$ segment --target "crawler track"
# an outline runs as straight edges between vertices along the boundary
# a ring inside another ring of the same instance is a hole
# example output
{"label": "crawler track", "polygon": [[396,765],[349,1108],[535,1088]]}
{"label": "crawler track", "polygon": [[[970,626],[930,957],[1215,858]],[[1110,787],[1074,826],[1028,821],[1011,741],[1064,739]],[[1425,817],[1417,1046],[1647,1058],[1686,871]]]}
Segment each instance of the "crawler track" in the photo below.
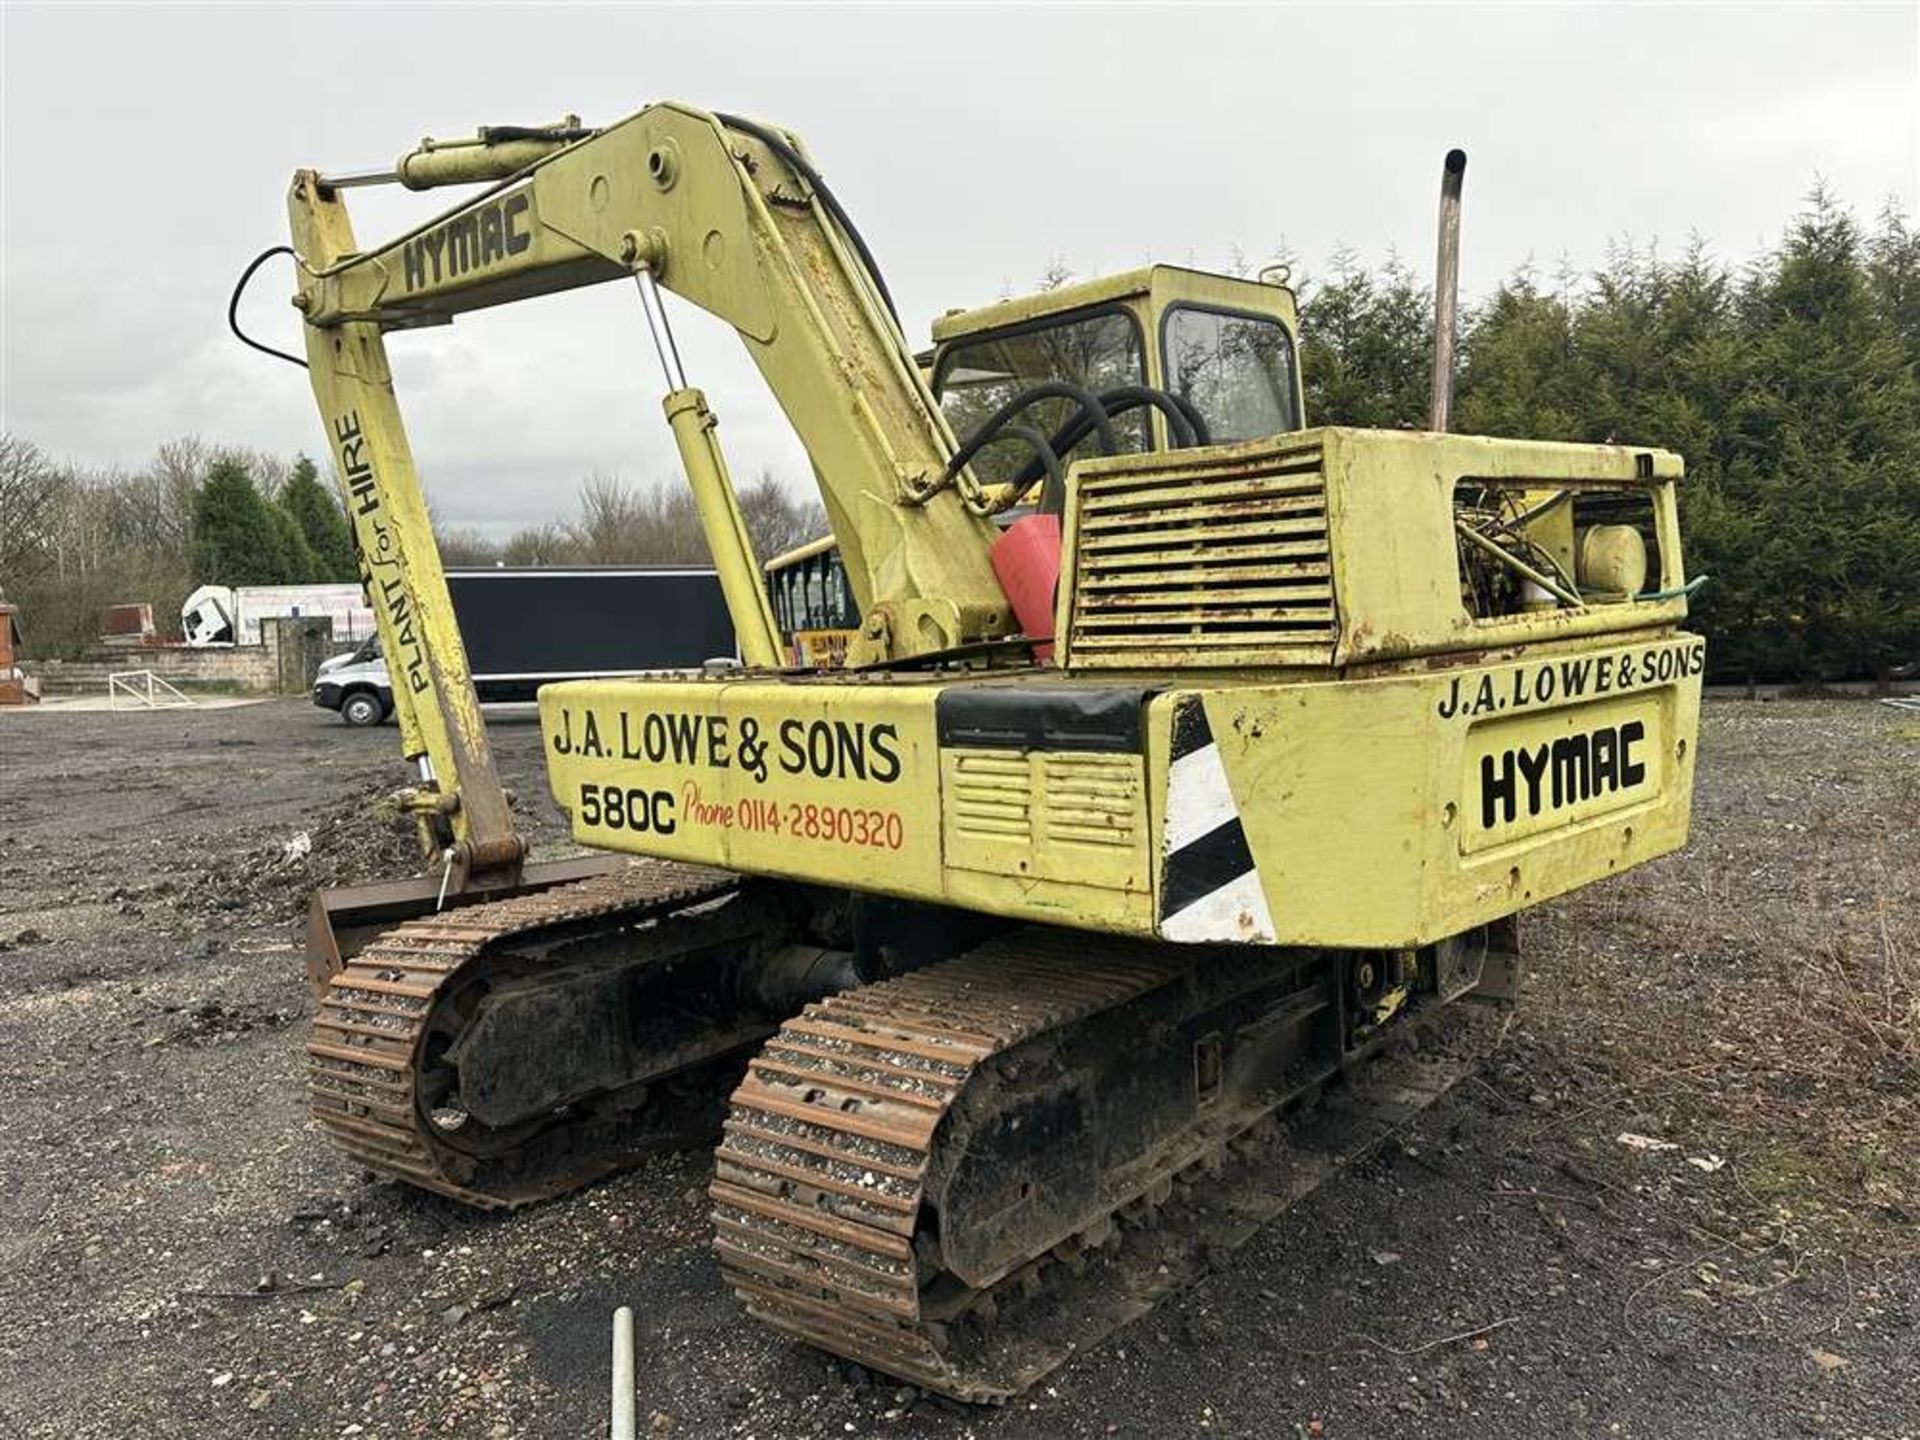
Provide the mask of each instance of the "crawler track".
{"label": "crawler track", "polygon": [[555,939],[661,923],[730,893],[738,881],[726,871],[653,861],[517,898],[462,908],[398,925],[351,959],[331,980],[319,1004],[308,1050],[311,1114],[351,1158],[375,1171],[481,1207],[514,1206],[563,1192],[630,1163],[685,1117],[643,1113],[643,1106],[609,1106],[556,1116],[507,1148],[480,1155],[463,1148],[432,1119],[432,1099],[423,1085],[425,1040],[441,1008],[495,964],[529,965],[528,949]]}
{"label": "crawler track", "polygon": [[[940,966],[812,1004],[765,1045],[735,1094],[713,1182],[715,1245],[727,1280],[751,1313],[782,1330],[876,1369],[966,1401],[1004,1401],[1197,1277],[1213,1255],[1233,1246],[1451,1087],[1485,1050],[1502,1019],[1497,1006],[1470,1000],[1418,1010],[1335,1062],[1298,1057],[1247,1096],[1195,1111],[1193,1119],[1117,1158],[1097,1179],[1098,1204],[1074,1209],[1069,1233],[1050,1232],[1024,1203],[1003,1209],[1006,1220],[972,1227],[1036,1236],[1034,1248],[1011,1258],[969,1236],[939,1234],[942,1204],[963,1210],[954,1176],[978,1149],[1003,1144],[1008,1128],[1082,1105],[1089,1074],[1060,1057],[1112,1042],[1111,1017],[1174,1012],[1219,956],[1028,929]],[[1273,1008],[1239,1034],[1288,1024],[1291,1045],[1339,1021],[1336,988],[1283,980],[1240,994]],[[1152,1019],[1133,1031],[1146,1049],[1170,1030]],[[1058,1154],[1074,1137],[1049,1134],[1034,1152]],[[1076,1189],[1071,1171],[1054,1170],[1060,1190]],[[956,1254],[973,1281],[952,1273]],[[1099,1084],[1126,1083],[1111,1069]]]}

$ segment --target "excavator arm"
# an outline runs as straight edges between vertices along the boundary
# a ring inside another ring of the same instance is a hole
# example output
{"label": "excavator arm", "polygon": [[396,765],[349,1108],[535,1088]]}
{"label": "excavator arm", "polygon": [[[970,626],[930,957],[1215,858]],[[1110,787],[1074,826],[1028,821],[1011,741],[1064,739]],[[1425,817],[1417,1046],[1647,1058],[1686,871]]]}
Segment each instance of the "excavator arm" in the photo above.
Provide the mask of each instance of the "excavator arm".
{"label": "excavator arm", "polygon": [[[297,305],[306,316],[310,348],[324,340],[315,382],[334,427],[344,413],[322,370],[355,365],[385,331],[448,321],[465,311],[637,274],[733,325],[807,450],[860,607],[869,620],[865,659],[905,658],[1005,635],[1011,627],[1006,602],[988,559],[996,529],[939,482],[956,447],[856,238],[841,220],[795,140],[767,128],[674,104],[661,104],[559,150],[448,214],[375,251],[355,252],[339,192],[312,171],[299,174],[292,193],[294,232],[304,265]],[[774,664],[773,626],[701,397],[683,382],[667,336],[658,331],[670,383],[665,402],[748,660]],[[380,414],[371,488],[387,495],[417,488],[394,411]],[[366,367],[371,383],[386,387],[384,367]]]}
{"label": "excavator arm", "polygon": [[[746,662],[761,668],[781,663],[778,633],[705,396],[683,376],[658,292],[668,289],[733,326],[807,449],[864,623],[849,652],[854,664],[904,659],[1004,638],[1017,627],[989,559],[996,527],[960,497],[971,476],[950,462],[959,447],[917,368],[870,255],[795,138],[751,121],[660,103],[608,128],[484,129],[474,141],[426,142],[384,175],[327,177],[312,169],[296,172],[288,201],[309,367],[388,662],[404,751],[422,780],[406,797],[435,871],[422,879],[317,893],[309,920],[309,975],[317,990],[383,928],[445,907],[522,895],[603,873],[617,863],[606,856],[528,867],[495,766],[393,384],[386,333],[449,322],[463,312],[630,276],[636,278],[666,377],[665,406]],[[418,189],[470,183],[487,186],[455,208],[374,250],[359,246],[343,192],[373,180]]]}
{"label": "excavator arm", "polygon": [[430,847],[445,867],[437,898],[519,882],[523,851],[496,773],[393,385],[386,333],[449,322],[463,312],[629,276],[637,277],[667,378],[664,402],[747,663],[780,664],[778,635],[704,394],[685,383],[655,286],[669,290],[734,326],[807,449],[865,621],[854,658],[874,662],[948,650],[1007,635],[1013,623],[988,555],[997,530],[944,483],[956,443],[916,366],[863,245],[792,136],[676,104],[654,105],[602,131],[494,131],[467,145],[426,147],[403,160],[392,177],[415,188],[493,180],[479,195],[376,250],[359,248],[339,181],[305,169],[294,177],[289,204],[309,365],[386,651],[404,747],[426,782],[411,799]]}

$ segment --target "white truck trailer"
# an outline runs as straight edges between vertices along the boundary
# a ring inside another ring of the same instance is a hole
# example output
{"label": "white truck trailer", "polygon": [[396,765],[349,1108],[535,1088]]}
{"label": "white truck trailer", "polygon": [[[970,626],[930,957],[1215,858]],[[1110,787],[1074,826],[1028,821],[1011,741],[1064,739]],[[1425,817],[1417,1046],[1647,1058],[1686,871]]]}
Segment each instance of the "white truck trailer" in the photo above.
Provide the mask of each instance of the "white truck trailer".
{"label": "white truck trailer", "polygon": [[361,641],[374,635],[374,616],[358,583],[227,587],[219,585],[202,585],[188,596],[181,610],[182,635],[189,646],[254,645],[261,643],[261,619],[298,616],[330,616],[333,621],[333,636],[336,641]]}

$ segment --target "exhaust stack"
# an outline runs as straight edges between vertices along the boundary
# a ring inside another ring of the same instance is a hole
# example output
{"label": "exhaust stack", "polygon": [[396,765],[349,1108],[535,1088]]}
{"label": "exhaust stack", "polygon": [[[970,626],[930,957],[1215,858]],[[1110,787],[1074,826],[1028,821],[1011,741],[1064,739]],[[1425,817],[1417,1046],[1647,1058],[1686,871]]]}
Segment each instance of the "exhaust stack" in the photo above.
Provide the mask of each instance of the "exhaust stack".
{"label": "exhaust stack", "polygon": [[1434,344],[1429,430],[1445,433],[1449,427],[1458,321],[1457,312],[1461,194],[1467,159],[1465,151],[1456,148],[1449,151],[1444,159],[1439,218],[1435,289]]}

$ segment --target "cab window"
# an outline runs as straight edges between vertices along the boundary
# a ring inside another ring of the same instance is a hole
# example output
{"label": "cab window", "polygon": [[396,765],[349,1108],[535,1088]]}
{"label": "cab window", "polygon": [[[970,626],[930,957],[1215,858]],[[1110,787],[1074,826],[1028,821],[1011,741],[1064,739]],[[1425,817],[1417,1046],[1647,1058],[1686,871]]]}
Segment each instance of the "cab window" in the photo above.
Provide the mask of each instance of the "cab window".
{"label": "cab window", "polygon": [[[1050,380],[1065,380],[1097,394],[1118,386],[1144,384],[1144,348],[1139,328],[1129,313],[1116,309],[1083,314],[997,332],[954,344],[943,353],[935,376],[935,391],[955,435],[964,442],[992,414],[1029,387]],[[1009,481],[1034,458],[1031,448],[1015,440],[1006,440],[982,450],[971,465],[976,478],[987,485]],[[1028,421],[1051,437],[1079,408],[1069,398],[1047,397],[1027,410]],[[1150,448],[1150,433],[1144,412],[1137,409],[1115,418],[1114,427],[1122,450],[1143,451]],[[1090,435],[1061,458],[1086,458],[1101,453],[1097,438]]]}
{"label": "cab window", "polygon": [[1257,439],[1298,428],[1293,345],[1285,326],[1270,318],[1190,306],[1170,308],[1163,323],[1164,360],[1168,389],[1199,409],[1215,442]]}
{"label": "cab window", "polygon": [[807,631],[855,628],[860,623],[839,550],[835,547],[784,564],[769,572],[769,589],[777,622],[789,636]]}

